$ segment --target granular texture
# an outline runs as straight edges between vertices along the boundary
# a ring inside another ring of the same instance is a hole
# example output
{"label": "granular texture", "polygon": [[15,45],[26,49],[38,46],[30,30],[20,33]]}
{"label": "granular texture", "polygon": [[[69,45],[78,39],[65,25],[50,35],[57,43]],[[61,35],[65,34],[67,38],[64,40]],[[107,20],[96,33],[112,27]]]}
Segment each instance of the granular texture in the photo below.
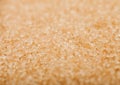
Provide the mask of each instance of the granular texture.
{"label": "granular texture", "polygon": [[0,0],[0,85],[120,85],[120,0]]}

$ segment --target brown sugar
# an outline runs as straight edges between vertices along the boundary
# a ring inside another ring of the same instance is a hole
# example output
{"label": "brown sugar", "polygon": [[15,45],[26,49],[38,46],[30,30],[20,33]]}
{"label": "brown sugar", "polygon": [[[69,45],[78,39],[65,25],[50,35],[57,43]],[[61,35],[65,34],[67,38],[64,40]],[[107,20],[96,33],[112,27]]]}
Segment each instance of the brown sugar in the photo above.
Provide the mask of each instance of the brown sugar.
{"label": "brown sugar", "polygon": [[120,85],[120,0],[0,0],[0,85]]}

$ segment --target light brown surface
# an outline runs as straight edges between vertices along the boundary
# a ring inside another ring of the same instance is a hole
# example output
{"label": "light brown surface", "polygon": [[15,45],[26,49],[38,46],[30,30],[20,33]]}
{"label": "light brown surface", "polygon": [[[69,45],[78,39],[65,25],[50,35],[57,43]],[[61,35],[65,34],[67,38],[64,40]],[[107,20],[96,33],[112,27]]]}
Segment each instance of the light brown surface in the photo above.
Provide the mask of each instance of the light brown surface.
{"label": "light brown surface", "polygon": [[120,85],[120,0],[0,0],[0,85]]}

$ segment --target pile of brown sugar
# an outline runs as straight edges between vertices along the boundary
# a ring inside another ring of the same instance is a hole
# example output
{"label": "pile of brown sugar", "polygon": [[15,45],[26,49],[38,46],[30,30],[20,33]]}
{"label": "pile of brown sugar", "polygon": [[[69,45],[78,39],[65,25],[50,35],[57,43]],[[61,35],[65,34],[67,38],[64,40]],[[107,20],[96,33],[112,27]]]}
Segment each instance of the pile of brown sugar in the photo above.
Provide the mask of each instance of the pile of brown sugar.
{"label": "pile of brown sugar", "polygon": [[120,85],[120,0],[0,0],[0,85]]}

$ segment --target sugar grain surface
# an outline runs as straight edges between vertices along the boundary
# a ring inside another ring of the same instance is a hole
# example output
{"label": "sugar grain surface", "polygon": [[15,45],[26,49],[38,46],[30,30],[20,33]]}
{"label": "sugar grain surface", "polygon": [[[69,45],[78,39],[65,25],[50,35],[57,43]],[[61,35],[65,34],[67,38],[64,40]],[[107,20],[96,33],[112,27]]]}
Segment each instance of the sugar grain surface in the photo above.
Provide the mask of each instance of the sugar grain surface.
{"label": "sugar grain surface", "polygon": [[0,85],[120,85],[120,0],[0,0]]}

